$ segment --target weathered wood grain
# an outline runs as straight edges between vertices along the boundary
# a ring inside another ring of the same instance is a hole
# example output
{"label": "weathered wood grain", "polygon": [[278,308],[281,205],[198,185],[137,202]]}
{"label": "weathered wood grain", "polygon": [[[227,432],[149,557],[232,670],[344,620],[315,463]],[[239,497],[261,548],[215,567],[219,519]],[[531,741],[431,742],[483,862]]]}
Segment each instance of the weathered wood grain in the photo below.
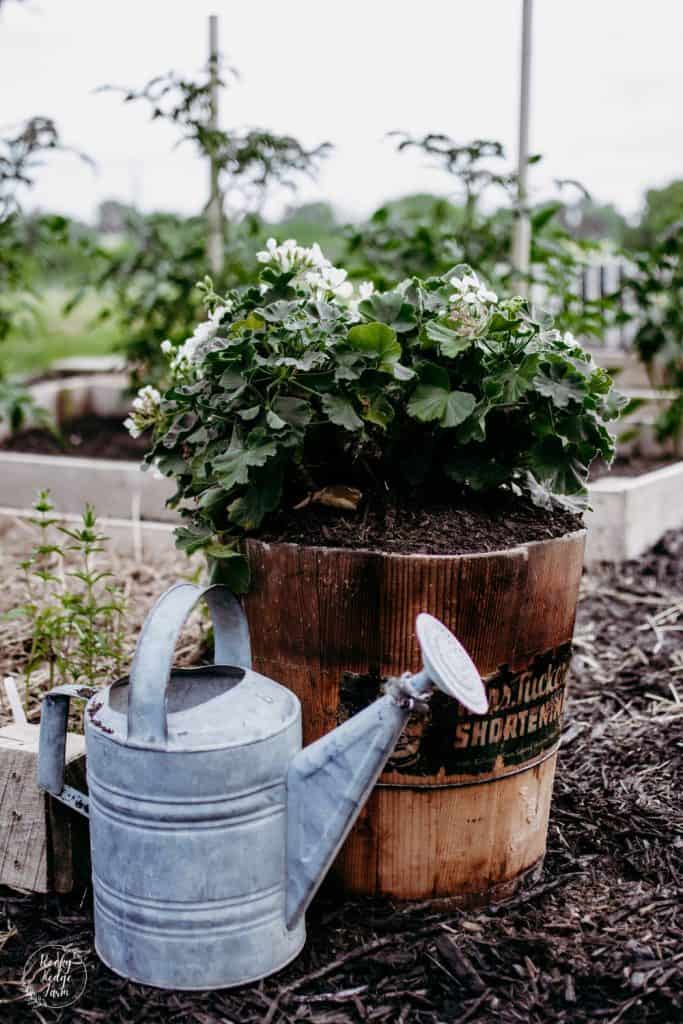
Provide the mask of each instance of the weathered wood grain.
{"label": "weathered wood grain", "polygon": [[[36,785],[39,727],[31,724],[13,724],[0,729],[0,884],[41,893],[50,891],[69,892],[73,887],[79,861],[83,856],[85,822],[76,821],[77,816],[57,801],[47,797]],[[66,782],[83,789],[85,769],[85,747],[83,736],[69,734],[67,738],[66,764]]]}

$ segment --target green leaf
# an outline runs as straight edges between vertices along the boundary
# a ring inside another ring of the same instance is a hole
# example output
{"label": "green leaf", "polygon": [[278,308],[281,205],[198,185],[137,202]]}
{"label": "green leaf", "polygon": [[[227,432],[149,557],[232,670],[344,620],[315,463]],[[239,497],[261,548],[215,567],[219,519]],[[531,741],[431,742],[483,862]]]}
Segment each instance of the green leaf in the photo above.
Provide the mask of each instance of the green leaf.
{"label": "green leaf", "polygon": [[348,342],[351,347],[370,355],[376,355],[379,360],[379,368],[390,372],[401,357],[402,352],[400,343],[396,340],[396,331],[381,322],[354,325],[348,332]]}
{"label": "green leaf", "polygon": [[559,437],[548,436],[533,446],[529,454],[529,465],[536,479],[552,493],[556,495],[564,495],[581,494],[585,492],[588,469],[576,456],[576,446],[569,444],[565,446]]}
{"label": "green leaf", "polygon": [[279,505],[282,493],[283,472],[282,466],[265,468],[254,473],[249,487],[243,496],[233,501],[229,507],[229,520],[247,531],[258,529],[266,515]]}
{"label": "green leaf", "polygon": [[230,325],[230,329],[231,333],[244,329],[247,329],[257,331],[262,329],[265,325],[265,321],[253,312],[250,312],[244,320],[237,321]]}
{"label": "green leaf", "polygon": [[441,354],[448,358],[452,358],[471,347],[474,339],[463,337],[442,321],[430,321],[425,326],[425,334],[429,339],[437,344]]}
{"label": "green leaf", "polygon": [[364,409],[363,414],[364,419],[383,428],[387,427],[394,417],[394,409],[390,402],[382,395],[377,395],[370,401]]}
{"label": "green leaf", "polygon": [[230,546],[217,544],[214,549],[216,553],[209,558],[211,583],[223,583],[235,594],[245,593],[249,589],[250,579],[250,571],[247,559],[241,552]]}
{"label": "green leaf", "polygon": [[404,296],[398,291],[377,293],[361,303],[359,308],[361,313],[366,316],[389,326],[399,333],[411,331],[416,325],[417,321],[415,307],[406,301]]}
{"label": "green leaf", "polygon": [[310,403],[301,399],[287,396],[280,396],[275,399],[272,404],[273,411],[283,420],[291,426],[300,429],[305,428],[311,420],[313,413]]}
{"label": "green leaf", "polygon": [[441,425],[445,428],[455,427],[467,419],[472,412],[476,405],[476,398],[470,393],[456,390],[448,393],[444,412],[441,418]]}
{"label": "green leaf", "polygon": [[504,403],[517,403],[531,386],[538,367],[539,357],[536,353],[525,357],[519,365],[509,365],[501,370],[497,370],[484,383],[484,391],[491,398],[495,398]]}
{"label": "green leaf", "polygon": [[415,371],[410,368],[405,366],[398,362],[392,364],[393,375],[396,380],[404,382],[413,379],[415,376]]}
{"label": "green leaf", "polygon": [[351,431],[356,431],[362,429],[363,424],[361,419],[358,416],[351,401],[340,396],[325,394],[322,400],[322,408],[332,423]]}
{"label": "green leaf", "polygon": [[258,405],[244,409],[238,411],[238,414],[242,420],[246,421],[250,421],[256,418],[259,414],[261,406]]}
{"label": "green leaf", "polygon": [[269,410],[266,415],[266,422],[271,429],[278,431],[282,430],[287,425],[284,419],[277,415],[273,410]]}
{"label": "green leaf", "polygon": [[407,410],[410,415],[423,422],[429,422],[435,420],[440,420],[445,410],[448,391],[442,388],[425,385],[418,385],[408,403]]}
{"label": "green leaf", "polygon": [[583,403],[587,390],[586,378],[578,372],[568,369],[566,363],[544,363],[534,379],[535,389],[541,394],[549,398],[557,406],[561,408],[566,407],[570,401]]}
{"label": "green leaf", "polygon": [[264,465],[267,460],[276,454],[277,447],[274,441],[262,441],[245,446],[232,447],[224,454],[215,459],[213,465],[214,472],[218,481],[228,492],[236,486],[248,483],[250,467],[259,467]]}
{"label": "green leaf", "polygon": [[190,555],[198,550],[207,546],[213,534],[212,528],[208,526],[203,526],[191,525],[189,526],[179,526],[174,532],[176,546]]}
{"label": "green leaf", "polygon": [[225,491],[223,487],[218,486],[214,486],[204,490],[198,501],[199,508],[208,510],[221,503],[225,498]]}
{"label": "green leaf", "polygon": [[471,441],[478,442],[483,442],[486,438],[486,418],[492,407],[488,402],[484,400],[478,403],[467,420],[459,428],[457,434],[457,440],[459,444],[465,444]]}
{"label": "green leaf", "polygon": [[458,390],[451,391],[449,387],[449,376],[447,370],[432,363],[422,363],[419,371],[420,383],[411,396],[407,408],[409,414],[423,422],[439,421],[441,425],[446,428],[458,426],[469,416],[476,406],[476,399],[472,394]]}

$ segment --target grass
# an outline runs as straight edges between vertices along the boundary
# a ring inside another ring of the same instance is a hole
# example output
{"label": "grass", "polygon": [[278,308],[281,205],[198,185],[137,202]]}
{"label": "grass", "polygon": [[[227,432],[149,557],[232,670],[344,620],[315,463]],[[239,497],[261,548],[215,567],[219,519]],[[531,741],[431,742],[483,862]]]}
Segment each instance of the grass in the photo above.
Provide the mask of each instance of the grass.
{"label": "grass", "polygon": [[69,296],[68,292],[57,286],[49,286],[42,294],[37,303],[36,317],[27,317],[24,327],[15,329],[5,341],[0,344],[0,363],[7,374],[12,375],[34,374],[46,368],[55,360],[73,356],[106,354],[113,351],[120,337],[114,325],[106,321],[96,325],[92,323],[98,311],[97,299],[93,297],[87,299],[66,317],[62,308]]}

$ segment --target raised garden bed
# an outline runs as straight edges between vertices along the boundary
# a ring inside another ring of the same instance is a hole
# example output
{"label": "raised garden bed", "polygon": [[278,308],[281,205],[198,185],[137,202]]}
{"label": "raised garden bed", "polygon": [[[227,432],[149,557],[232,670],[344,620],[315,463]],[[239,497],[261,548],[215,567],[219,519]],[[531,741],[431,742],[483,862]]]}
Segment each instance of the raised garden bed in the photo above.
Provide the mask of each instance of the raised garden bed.
{"label": "raised garden bed", "polygon": [[173,493],[173,485],[150,471],[142,473],[140,461],[146,445],[144,440],[132,441],[121,424],[130,404],[125,395],[126,377],[119,374],[54,380],[32,385],[30,391],[36,402],[45,408],[64,433],[64,447],[47,431],[30,426],[26,431],[13,437],[0,431],[0,506],[12,509],[30,509],[38,488],[48,488],[60,512],[78,515],[86,502],[93,504],[102,516],[113,519],[171,521],[176,517],[165,508],[166,499]]}
{"label": "raised garden bed", "polygon": [[[668,530],[683,527],[683,461],[675,462],[635,475],[610,474],[595,480],[589,486],[589,499],[591,507],[585,517],[588,533],[586,549],[586,561],[588,565],[600,562],[619,562],[637,557],[658,541]],[[636,463],[636,468],[646,467],[648,462]]]}

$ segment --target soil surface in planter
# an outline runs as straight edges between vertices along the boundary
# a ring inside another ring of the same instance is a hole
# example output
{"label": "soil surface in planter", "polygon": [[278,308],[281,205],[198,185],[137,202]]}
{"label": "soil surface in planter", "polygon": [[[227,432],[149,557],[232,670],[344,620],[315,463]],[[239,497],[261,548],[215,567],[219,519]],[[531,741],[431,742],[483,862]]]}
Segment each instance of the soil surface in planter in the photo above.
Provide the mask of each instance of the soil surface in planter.
{"label": "soil surface in planter", "polygon": [[150,440],[147,434],[133,439],[124,427],[121,417],[106,418],[88,414],[62,424],[57,435],[43,429],[33,428],[18,432],[4,439],[0,445],[0,449],[35,454],[60,455],[140,461],[149,448]]}
{"label": "soil surface in planter", "polygon": [[[683,531],[669,534],[642,560],[586,575],[577,623],[577,640],[543,876],[508,903],[474,911],[452,910],[442,901],[402,905],[383,899],[345,899],[327,887],[316,897],[308,915],[308,942],[301,956],[277,976],[232,990],[185,993],[147,989],[115,976],[94,955],[90,891],[56,899],[0,889],[0,994],[3,1022],[56,1021],[55,1012],[31,1007],[19,986],[28,956],[45,943],[63,943],[79,948],[87,962],[87,988],[60,1020],[114,1024],[178,1022],[277,1024],[297,1020],[317,1024],[360,1024],[367,1020],[389,1024],[599,1024],[670,1024],[681,1019],[683,1008],[681,862],[675,839],[683,826],[680,778],[683,756],[683,706],[675,697],[682,692],[680,628],[683,623]],[[165,560],[133,569],[147,577],[136,629],[152,594],[161,592],[171,568]],[[9,669],[0,643],[0,673]],[[0,594],[0,607],[8,607],[12,599]]]}
{"label": "soil surface in planter", "polygon": [[501,492],[485,496],[454,493],[447,502],[425,504],[416,497],[399,503],[381,502],[372,497],[362,500],[357,512],[344,512],[313,504],[299,510],[283,510],[269,520],[265,530],[258,535],[259,540],[400,553],[453,554],[501,550],[531,541],[557,537],[582,528],[582,517],[559,509],[539,509],[528,500]]}

